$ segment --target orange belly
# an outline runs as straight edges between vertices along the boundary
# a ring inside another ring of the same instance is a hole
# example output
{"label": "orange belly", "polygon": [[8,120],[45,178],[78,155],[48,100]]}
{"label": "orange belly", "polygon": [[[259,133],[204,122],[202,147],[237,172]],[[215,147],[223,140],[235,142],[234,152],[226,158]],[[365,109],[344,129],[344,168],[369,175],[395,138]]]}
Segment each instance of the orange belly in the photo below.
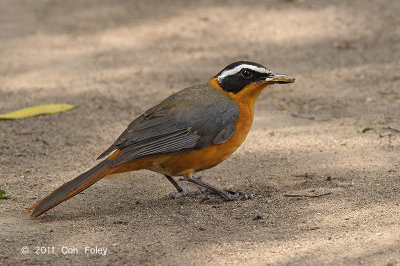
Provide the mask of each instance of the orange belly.
{"label": "orange belly", "polygon": [[156,160],[147,169],[164,174],[175,176],[178,176],[186,174],[190,175],[196,172],[211,168],[219,164],[230,156],[233,152],[237,150],[246,138],[251,126],[253,118],[253,112],[249,109],[243,108],[240,113],[239,118],[235,125],[236,133],[226,142],[221,144],[211,145],[205,148],[181,154],[171,155],[164,157],[166,158],[160,157],[160,161]]}

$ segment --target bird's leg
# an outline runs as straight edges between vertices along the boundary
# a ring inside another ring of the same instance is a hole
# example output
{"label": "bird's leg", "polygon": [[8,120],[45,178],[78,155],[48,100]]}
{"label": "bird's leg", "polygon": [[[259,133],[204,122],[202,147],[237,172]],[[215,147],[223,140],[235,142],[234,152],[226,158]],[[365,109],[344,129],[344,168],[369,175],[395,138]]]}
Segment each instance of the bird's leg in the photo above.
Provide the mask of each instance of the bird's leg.
{"label": "bird's leg", "polygon": [[212,192],[219,195],[226,200],[232,200],[236,198],[235,195],[236,194],[231,194],[228,192],[220,189],[214,186],[207,183],[199,178],[191,178],[184,176],[185,177],[181,180],[191,182],[199,186],[203,187]]}
{"label": "bird's leg", "polygon": [[177,190],[177,192],[173,192],[168,195],[172,198],[177,198],[187,196],[196,195],[205,192],[205,190],[200,190],[202,189],[192,191],[187,189],[179,184],[178,183],[173,177],[166,175],[164,175],[174,186]]}
{"label": "bird's leg", "polygon": [[174,178],[172,176],[164,175],[168,180],[169,181],[170,181],[177,190],[179,192],[183,192],[188,190],[176,182]]}
{"label": "bird's leg", "polygon": [[[190,178],[186,176],[185,175],[183,179],[180,180],[191,182],[199,186],[203,187],[212,192],[222,197],[224,200],[228,201],[238,199],[247,199],[254,198],[253,194],[248,195],[246,194],[230,192],[220,189],[214,186],[207,183],[199,178]],[[206,201],[214,201],[216,202],[221,201],[216,199],[212,200],[212,199],[207,198],[203,200]]]}

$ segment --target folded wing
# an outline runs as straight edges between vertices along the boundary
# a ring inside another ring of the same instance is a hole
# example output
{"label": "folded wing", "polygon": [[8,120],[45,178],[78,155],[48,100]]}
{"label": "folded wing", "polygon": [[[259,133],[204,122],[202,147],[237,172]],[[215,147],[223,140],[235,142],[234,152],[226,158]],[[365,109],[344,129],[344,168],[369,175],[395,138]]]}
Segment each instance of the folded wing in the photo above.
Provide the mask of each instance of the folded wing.
{"label": "folded wing", "polygon": [[235,132],[234,125],[239,116],[239,111],[235,102],[227,95],[208,85],[199,85],[182,90],[177,93],[172,95],[159,104],[150,109],[133,121],[121,135],[98,159],[102,158],[114,150],[118,149],[122,151],[113,161],[114,166],[136,159],[152,157],[165,154],[180,153],[205,147],[212,144],[220,144],[227,141]]}

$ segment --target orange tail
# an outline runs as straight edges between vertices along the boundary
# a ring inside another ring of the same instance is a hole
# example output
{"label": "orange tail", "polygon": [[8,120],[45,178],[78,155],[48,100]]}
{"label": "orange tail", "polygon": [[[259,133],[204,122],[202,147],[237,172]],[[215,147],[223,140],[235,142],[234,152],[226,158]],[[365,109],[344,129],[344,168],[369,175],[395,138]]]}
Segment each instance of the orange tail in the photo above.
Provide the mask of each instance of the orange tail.
{"label": "orange tail", "polygon": [[106,159],[86,172],[80,175],[74,179],[64,184],[54,191],[44,199],[35,203],[28,209],[24,212],[28,212],[32,211],[31,217],[36,218],[50,209],[65,201],[86,189],[104,177],[108,174],[112,172],[112,168],[109,167],[110,160]]}

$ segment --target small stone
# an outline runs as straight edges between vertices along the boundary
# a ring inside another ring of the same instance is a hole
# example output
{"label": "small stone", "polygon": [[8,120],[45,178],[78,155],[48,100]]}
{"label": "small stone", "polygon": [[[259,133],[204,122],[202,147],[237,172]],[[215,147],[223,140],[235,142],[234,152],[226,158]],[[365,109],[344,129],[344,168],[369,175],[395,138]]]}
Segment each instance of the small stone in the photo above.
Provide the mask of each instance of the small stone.
{"label": "small stone", "polygon": [[261,220],[264,218],[260,215],[258,215],[254,217],[253,220]]}

